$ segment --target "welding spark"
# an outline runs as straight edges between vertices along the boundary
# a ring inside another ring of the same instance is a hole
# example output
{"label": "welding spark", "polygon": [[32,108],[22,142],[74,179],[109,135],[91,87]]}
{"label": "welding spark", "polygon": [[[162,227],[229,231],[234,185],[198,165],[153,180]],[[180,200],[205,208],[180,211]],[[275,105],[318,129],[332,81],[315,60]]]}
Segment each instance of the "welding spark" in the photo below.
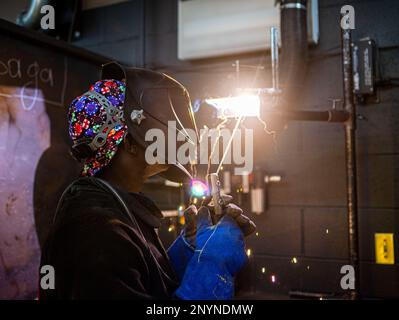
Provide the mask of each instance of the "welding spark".
{"label": "welding spark", "polygon": [[276,131],[270,131],[267,127],[267,123],[258,116],[257,118],[261,123],[263,125],[263,129],[266,133],[267,134],[272,136],[273,145],[275,153],[277,154],[278,152],[277,142],[276,135]]}

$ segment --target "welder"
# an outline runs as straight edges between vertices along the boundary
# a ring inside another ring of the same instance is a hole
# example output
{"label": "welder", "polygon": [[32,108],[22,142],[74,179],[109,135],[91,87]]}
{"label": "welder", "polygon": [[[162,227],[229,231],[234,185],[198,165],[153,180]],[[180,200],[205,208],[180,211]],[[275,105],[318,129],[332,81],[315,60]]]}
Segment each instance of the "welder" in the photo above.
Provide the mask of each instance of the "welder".
{"label": "welder", "polygon": [[101,78],[84,93],[73,100],[68,110],[69,133],[73,144],[71,150],[73,157],[83,163],[82,174],[62,193],[54,217],[53,225],[42,251],[41,266],[51,265],[55,272],[55,289],[40,289],[40,299],[231,299],[234,294],[234,277],[247,262],[243,231],[249,222],[240,208],[231,203],[231,197],[224,196],[224,216],[215,224],[210,207],[204,205],[198,209],[194,206],[189,206],[185,213],[186,222],[184,230],[166,251],[156,233],[161,224],[162,214],[152,200],[140,193],[143,183],[151,176],[159,174],[170,180],[179,181],[189,173],[180,163],[148,164],[145,159],[145,149],[148,145],[144,135],[148,129],[157,128],[168,134],[167,121],[177,121],[183,128],[194,128],[195,124],[189,96],[186,89],[178,82],[164,74],[144,69],[123,67],[116,63],[109,63],[103,67]]}

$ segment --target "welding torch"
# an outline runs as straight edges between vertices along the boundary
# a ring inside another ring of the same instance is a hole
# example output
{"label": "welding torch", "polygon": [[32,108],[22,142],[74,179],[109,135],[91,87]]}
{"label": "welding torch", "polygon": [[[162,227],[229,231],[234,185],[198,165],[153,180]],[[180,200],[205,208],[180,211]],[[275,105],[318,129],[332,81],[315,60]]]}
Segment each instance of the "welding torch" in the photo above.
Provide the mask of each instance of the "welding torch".
{"label": "welding torch", "polygon": [[[217,173],[211,173],[206,176],[206,184],[199,180],[193,180],[191,184],[192,196],[202,197],[203,199],[202,205],[207,207],[210,203],[213,208],[214,213],[212,216],[213,223],[216,224],[223,216],[226,212],[228,203],[226,203],[225,198],[228,197],[221,194],[221,187],[219,178]],[[254,222],[240,212],[236,210],[235,216],[232,216],[235,220],[241,229],[244,235],[247,236],[251,234],[256,231],[256,226]]]}

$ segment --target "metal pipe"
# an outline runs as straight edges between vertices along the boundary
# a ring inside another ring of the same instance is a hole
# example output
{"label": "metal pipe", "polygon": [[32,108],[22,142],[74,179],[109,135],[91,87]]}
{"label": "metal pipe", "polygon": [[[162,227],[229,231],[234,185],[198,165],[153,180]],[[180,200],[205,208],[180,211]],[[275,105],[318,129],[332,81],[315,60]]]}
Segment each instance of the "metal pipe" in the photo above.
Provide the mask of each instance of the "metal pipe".
{"label": "metal pipe", "polygon": [[282,117],[287,120],[304,121],[316,121],[323,122],[340,123],[344,123],[348,121],[351,115],[346,111],[342,110],[341,111],[337,110],[318,111],[300,110],[284,110],[282,111],[276,111],[271,113]]}
{"label": "metal pipe", "polygon": [[236,76],[236,87],[239,88],[240,86],[240,60],[236,60],[234,66],[235,66]]}
{"label": "metal pipe", "polygon": [[282,98],[279,103],[279,109],[290,110],[294,109],[303,92],[304,82],[304,78],[306,74],[307,64],[308,45],[307,40],[307,0],[280,0],[280,26],[281,44],[282,48],[281,53],[281,72],[280,77],[281,81],[281,85],[283,91]]}
{"label": "metal pipe", "polygon": [[342,53],[343,82],[344,98],[344,108],[351,115],[345,126],[345,139],[346,161],[347,191],[348,222],[349,242],[349,260],[354,269],[355,275],[355,288],[350,291],[350,299],[359,299],[360,280],[358,230],[357,190],[356,163],[356,143],[355,139],[356,121],[356,111],[354,102],[353,85],[352,53],[351,40],[351,29],[341,29]]}
{"label": "metal pipe", "polygon": [[31,0],[28,8],[21,13],[17,18],[16,24],[26,27],[35,29],[39,27],[40,25],[40,20],[42,16],[40,11],[41,11],[42,6],[51,4],[52,0]]}
{"label": "metal pipe", "polygon": [[316,121],[321,122],[342,123],[346,123],[350,118],[350,114],[345,110],[328,110],[324,111],[302,110],[290,110],[262,109],[261,111],[262,113],[260,118],[265,119],[272,117],[278,117],[282,118],[287,121]]}
{"label": "metal pipe", "polygon": [[280,90],[279,89],[279,60],[278,43],[278,39],[277,28],[273,26],[270,30],[271,46],[271,55],[272,73],[272,77],[273,89],[276,91]]}

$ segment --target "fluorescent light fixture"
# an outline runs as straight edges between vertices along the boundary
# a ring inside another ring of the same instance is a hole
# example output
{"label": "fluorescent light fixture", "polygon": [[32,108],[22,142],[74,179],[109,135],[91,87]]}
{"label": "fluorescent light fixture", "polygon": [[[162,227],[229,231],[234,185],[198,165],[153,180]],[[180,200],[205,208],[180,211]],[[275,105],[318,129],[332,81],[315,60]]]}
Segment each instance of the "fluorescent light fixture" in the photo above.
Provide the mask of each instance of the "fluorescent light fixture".
{"label": "fluorescent light fixture", "polygon": [[181,187],[181,183],[174,182],[169,180],[165,180],[165,182],[164,180],[165,186],[172,187]]}
{"label": "fluorescent light fixture", "polygon": [[164,218],[178,217],[179,215],[179,214],[178,210],[166,210],[162,211],[162,214]]}
{"label": "fluorescent light fixture", "polygon": [[265,176],[264,182],[265,181],[266,183],[275,182],[281,182],[282,178],[281,176],[275,175],[273,176]]}
{"label": "fluorescent light fixture", "polygon": [[217,116],[220,118],[228,117],[227,118],[243,116],[244,117],[259,117],[260,113],[260,99],[258,95],[239,95],[241,96],[219,98],[213,99],[206,99],[205,102],[210,105],[217,109]]}

